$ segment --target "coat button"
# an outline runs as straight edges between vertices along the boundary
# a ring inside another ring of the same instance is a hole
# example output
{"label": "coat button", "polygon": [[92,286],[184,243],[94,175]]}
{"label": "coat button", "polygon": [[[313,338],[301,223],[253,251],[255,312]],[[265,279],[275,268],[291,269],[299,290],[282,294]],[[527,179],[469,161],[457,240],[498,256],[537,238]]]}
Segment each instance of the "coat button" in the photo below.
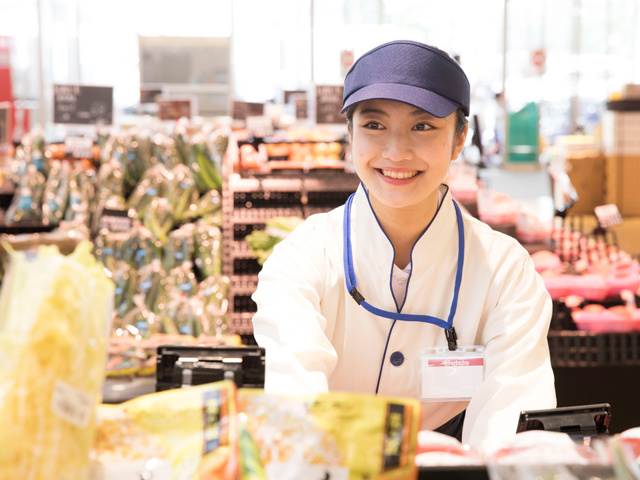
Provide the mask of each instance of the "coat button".
{"label": "coat button", "polygon": [[404,355],[400,352],[398,351],[391,354],[390,360],[393,366],[400,366],[404,361]]}

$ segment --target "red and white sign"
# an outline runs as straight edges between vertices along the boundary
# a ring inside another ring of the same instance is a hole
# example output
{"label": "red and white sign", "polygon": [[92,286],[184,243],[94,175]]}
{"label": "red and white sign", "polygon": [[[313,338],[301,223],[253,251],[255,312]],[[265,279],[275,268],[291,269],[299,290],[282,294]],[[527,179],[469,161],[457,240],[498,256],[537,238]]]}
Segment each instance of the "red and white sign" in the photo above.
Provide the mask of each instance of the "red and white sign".
{"label": "red and white sign", "polygon": [[11,77],[10,54],[10,38],[5,36],[0,36],[0,102],[12,102],[13,98]]}
{"label": "red and white sign", "polygon": [[482,356],[477,358],[428,358],[428,367],[447,367],[470,366],[483,366],[483,360]]}
{"label": "red and white sign", "polygon": [[341,72],[342,77],[345,77],[349,70],[353,64],[355,59],[353,50],[342,50],[340,54],[340,58]]}

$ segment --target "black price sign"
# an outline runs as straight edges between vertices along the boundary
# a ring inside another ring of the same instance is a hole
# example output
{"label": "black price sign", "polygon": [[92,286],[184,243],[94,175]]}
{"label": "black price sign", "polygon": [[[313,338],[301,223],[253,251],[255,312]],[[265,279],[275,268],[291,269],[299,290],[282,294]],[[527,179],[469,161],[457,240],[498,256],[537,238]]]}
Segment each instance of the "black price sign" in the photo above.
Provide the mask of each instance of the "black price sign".
{"label": "black price sign", "polygon": [[296,119],[306,119],[308,116],[307,112],[308,106],[306,95],[305,97],[295,99],[295,107]]}
{"label": "black price sign", "polygon": [[243,102],[239,101],[234,101],[232,111],[232,118],[235,120],[246,120],[247,117],[260,116],[264,116],[264,104],[262,103]]}
{"label": "black price sign", "polygon": [[126,232],[131,230],[133,223],[131,218],[126,210],[107,209],[106,208],[102,210],[100,220],[100,229],[105,229],[112,232]]}
{"label": "black price sign", "polygon": [[316,124],[336,124],[345,123],[345,118],[340,112],[342,107],[343,93],[343,85],[320,85],[316,87]]}
{"label": "black price sign", "polygon": [[56,84],[54,87],[54,123],[71,124],[84,124],[88,125],[95,124],[111,125],[113,122],[113,87],[105,87],[78,85],[62,85]]}

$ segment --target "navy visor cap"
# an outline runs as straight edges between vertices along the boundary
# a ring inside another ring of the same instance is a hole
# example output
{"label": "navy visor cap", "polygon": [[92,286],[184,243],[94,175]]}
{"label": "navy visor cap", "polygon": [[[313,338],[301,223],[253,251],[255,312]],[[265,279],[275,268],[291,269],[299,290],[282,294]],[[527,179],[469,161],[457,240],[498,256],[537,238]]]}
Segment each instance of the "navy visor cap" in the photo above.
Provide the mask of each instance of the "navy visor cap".
{"label": "navy visor cap", "polygon": [[470,93],[470,84],[462,68],[446,53],[434,47],[413,41],[402,40],[384,43],[362,55],[353,65],[345,77],[342,114],[351,106],[365,100],[382,99],[399,101],[414,106],[440,118],[446,117],[461,107],[465,115],[469,117]]}

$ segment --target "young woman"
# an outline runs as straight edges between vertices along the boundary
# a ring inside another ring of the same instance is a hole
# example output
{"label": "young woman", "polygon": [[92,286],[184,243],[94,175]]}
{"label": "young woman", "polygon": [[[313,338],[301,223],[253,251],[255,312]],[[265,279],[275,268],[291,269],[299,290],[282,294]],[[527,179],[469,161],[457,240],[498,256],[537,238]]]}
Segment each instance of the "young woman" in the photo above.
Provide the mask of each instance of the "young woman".
{"label": "young woman", "polygon": [[344,103],[349,129],[351,154],[361,185],[342,208],[310,217],[277,246],[260,273],[258,288],[252,297],[259,308],[253,319],[255,340],[266,349],[266,390],[275,393],[303,393],[345,391],[419,398],[422,402],[422,428],[447,433],[475,446],[491,437],[514,435],[520,410],[555,408],[555,390],[546,337],[551,315],[551,300],[525,249],[512,238],[491,230],[488,226],[461,212],[444,183],[450,163],[457,158],[465,143],[470,94],[468,79],[457,63],[441,50],[413,41],[393,41],[368,51],[355,63],[345,78]]}

